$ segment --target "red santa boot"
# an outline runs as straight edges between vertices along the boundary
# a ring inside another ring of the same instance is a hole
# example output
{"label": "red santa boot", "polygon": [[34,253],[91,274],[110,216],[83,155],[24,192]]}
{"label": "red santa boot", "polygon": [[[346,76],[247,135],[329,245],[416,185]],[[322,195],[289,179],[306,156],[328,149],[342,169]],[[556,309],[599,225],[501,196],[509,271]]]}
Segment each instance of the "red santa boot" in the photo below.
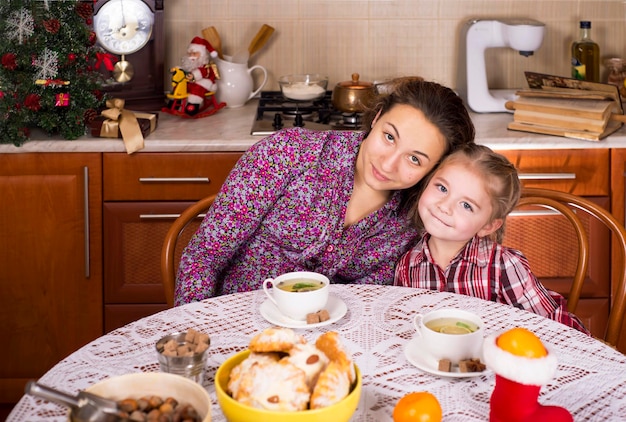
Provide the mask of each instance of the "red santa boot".
{"label": "red santa boot", "polygon": [[490,422],[569,422],[574,421],[569,411],[562,407],[541,405],[538,401],[541,386],[546,384],[553,378],[557,368],[557,360],[555,355],[549,352],[537,337],[531,332],[522,328],[516,328],[497,336],[490,336],[485,339],[483,351],[486,364],[496,375],[496,384],[490,400]]}

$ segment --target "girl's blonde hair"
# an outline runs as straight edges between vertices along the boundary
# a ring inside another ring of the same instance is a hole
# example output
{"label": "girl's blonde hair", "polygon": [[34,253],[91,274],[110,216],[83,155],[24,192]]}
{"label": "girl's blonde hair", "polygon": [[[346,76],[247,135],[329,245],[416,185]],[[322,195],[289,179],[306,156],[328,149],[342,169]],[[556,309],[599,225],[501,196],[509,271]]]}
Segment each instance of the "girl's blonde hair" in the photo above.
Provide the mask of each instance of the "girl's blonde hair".
{"label": "girl's blonde hair", "polygon": [[[488,237],[501,244],[504,237],[506,216],[517,206],[521,193],[521,183],[519,179],[517,170],[507,158],[483,145],[469,143],[462,146],[443,159],[436,169],[429,176],[427,184],[435,173],[440,169],[450,164],[463,164],[467,169],[472,170],[483,177],[488,194],[491,198],[493,210],[490,221],[497,219],[503,219],[503,225]],[[418,201],[415,201],[410,212],[412,219],[418,227],[423,228],[423,224],[418,212]]]}

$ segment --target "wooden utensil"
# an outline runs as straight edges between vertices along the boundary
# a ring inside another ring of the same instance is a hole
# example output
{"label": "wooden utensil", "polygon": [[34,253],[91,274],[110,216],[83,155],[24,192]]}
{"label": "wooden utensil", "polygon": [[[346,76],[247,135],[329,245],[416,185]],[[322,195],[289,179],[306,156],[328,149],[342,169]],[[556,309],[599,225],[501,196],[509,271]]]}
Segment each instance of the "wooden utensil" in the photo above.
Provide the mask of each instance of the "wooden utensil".
{"label": "wooden utensil", "polygon": [[222,46],[221,39],[217,30],[214,26],[210,26],[203,29],[202,32],[204,39],[208,41],[213,47],[218,54],[219,59],[223,59]]}
{"label": "wooden utensil", "polygon": [[251,42],[248,48],[249,55],[251,56],[263,47],[267,42],[274,32],[276,30],[272,26],[265,24],[263,25]]}
{"label": "wooden utensil", "polygon": [[235,63],[247,63],[251,55],[256,52],[262,47],[263,47],[273,33],[274,32],[274,28],[266,24],[264,24],[254,37],[249,45],[247,50],[243,50],[236,52],[233,56],[232,61]]}

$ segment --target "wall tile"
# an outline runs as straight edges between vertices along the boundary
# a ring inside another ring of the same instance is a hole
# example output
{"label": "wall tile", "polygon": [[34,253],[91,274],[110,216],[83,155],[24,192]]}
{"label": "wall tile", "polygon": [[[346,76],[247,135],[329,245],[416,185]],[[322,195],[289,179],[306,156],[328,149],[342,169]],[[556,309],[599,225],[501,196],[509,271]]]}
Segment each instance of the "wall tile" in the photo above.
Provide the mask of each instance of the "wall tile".
{"label": "wall tile", "polygon": [[330,90],[337,82],[350,79],[351,73],[358,72],[364,81],[382,80],[389,77],[415,74],[456,87],[462,26],[471,18],[506,18],[519,17],[535,19],[546,23],[546,34],[542,47],[527,59],[508,48],[488,49],[485,55],[488,66],[489,86],[495,88],[517,88],[526,86],[523,72],[528,70],[569,76],[570,45],[578,35],[578,20],[592,19],[594,40],[599,43],[603,57],[626,57],[626,4],[621,0],[544,0],[535,2],[514,0],[216,0],[178,0],[165,3],[165,20],[167,35],[166,55],[168,67],[179,63],[191,39],[209,25],[216,26],[222,37],[224,51],[229,54],[247,46],[263,23],[273,25],[277,30],[268,44],[250,60],[250,65],[261,64],[268,70],[269,78],[265,90],[278,90],[276,81],[279,76],[291,73],[318,72],[328,74]]}

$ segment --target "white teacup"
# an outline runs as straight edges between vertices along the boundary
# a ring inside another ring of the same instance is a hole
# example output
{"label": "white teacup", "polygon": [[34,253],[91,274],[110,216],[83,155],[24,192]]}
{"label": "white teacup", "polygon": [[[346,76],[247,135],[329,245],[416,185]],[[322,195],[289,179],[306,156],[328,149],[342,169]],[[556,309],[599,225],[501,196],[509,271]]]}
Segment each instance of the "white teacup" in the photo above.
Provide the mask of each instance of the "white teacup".
{"label": "white teacup", "polygon": [[[437,360],[448,359],[455,365],[461,360],[473,358],[481,358],[484,330],[482,319],[477,315],[467,311],[456,309],[446,308],[429,312],[425,314],[415,314],[413,322],[418,334],[422,337],[424,350]],[[434,323],[444,319],[450,319],[454,325],[444,324],[443,332],[439,332],[429,328]],[[464,326],[468,326],[476,331],[471,332]]]}
{"label": "white teacup", "polygon": [[[263,281],[263,288],[265,293],[283,315],[295,320],[306,320],[307,314],[317,312],[325,308],[328,300],[330,280],[325,276],[321,274],[313,272],[289,272],[281,275],[273,279],[269,278]],[[321,287],[308,291],[289,291],[288,286],[296,282],[300,283],[321,284]],[[272,283],[272,289],[268,288],[268,283]]]}

